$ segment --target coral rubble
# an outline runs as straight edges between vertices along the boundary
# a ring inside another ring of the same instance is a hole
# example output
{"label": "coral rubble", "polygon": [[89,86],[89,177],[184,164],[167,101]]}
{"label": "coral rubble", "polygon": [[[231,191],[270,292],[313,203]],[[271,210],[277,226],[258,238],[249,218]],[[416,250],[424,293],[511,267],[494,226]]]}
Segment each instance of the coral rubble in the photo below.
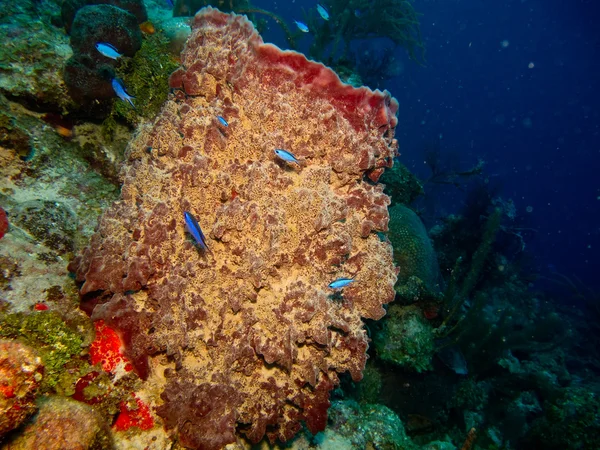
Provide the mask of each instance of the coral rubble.
{"label": "coral rubble", "polygon": [[[128,149],[121,199],[104,213],[89,246],[69,265],[82,285],[83,300],[95,306],[92,315],[120,333],[127,356],[140,376],[163,391],[157,411],[167,429],[177,433],[182,446],[215,450],[236,440],[236,431],[257,443],[266,433],[270,439],[288,440],[298,431],[303,420],[313,433],[325,428],[330,391],[338,382],[338,373],[349,371],[354,380],[361,380],[368,342],[362,318],[379,319],[386,313],[381,305],[393,300],[396,276],[390,243],[379,238],[376,232],[387,231],[389,199],[376,182],[396,154],[397,144],[394,138],[397,103],[388,93],[343,85],[333,71],[294,52],[284,51],[263,42],[247,18],[206,8],[196,15],[191,36],[182,55],[182,67],[171,76],[172,95],[153,124],[142,128]],[[209,252],[202,252],[185,233],[183,212],[192,212],[206,233]],[[326,286],[340,276],[355,278],[355,283],[335,295]],[[293,153],[301,163],[292,166],[278,160],[272,152],[279,147]],[[230,126],[221,126],[217,116],[225,117]]]}

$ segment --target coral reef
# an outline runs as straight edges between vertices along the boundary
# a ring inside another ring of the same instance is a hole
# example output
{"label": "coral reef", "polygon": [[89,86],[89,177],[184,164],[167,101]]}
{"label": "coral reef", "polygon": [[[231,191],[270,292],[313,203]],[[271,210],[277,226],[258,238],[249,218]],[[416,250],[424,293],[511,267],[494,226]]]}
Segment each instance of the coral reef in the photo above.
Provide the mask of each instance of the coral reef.
{"label": "coral reef", "polygon": [[60,253],[66,253],[74,251],[74,239],[77,228],[77,219],[75,213],[64,204],[54,201],[46,201],[38,199],[20,203],[13,208],[11,212],[13,223],[25,230],[40,242],[44,243],[47,247]]}
{"label": "coral reef", "polygon": [[376,333],[374,341],[378,357],[385,361],[390,362],[409,370],[420,372],[431,369],[431,362],[434,352],[433,330],[431,326],[425,319],[420,309],[414,305],[408,306],[392,305],[389,309],[381,330]]}
{"label": "coral reef", "polygon": [[92,408],[86,404],[69,399],[53,396],[40,401],[39,411],[32,422],[26,425],[22,432],[5,443],[3,448],[7,450],[19,450],[36,449],[57,450],[67,449],[78,450],[89,450],[111,448],[112,444],[108,430],[102,420]]}
{"label": "coral reef", "polygon": [[545,415],[534,421],[526,440],[529,445],[533,445],[538,448],[575,450],[573,449],[595,448],[600,441],[600,425],[598,419],[600,415],[600,402],[597,395],[597,388],[592,391],[584,388],[575,386],[564,389],[553,398],[549,398],[544,404]]}
{"label": "coral reef", "polygon": [[0,337],[18,340],[34,349],[44,363],[44,376],[40,383],[40,393],[71,395],[79,377],[85,374],[90,365],[82,356],[93,337],[93,326],[79,307],[78,292],[66,268],[69,253],[89,239],[101,210],[116,197],[118,188],[99,177],[81,157],[81,148],[74,142],[67,141],[44,121],[41,114],[26,110],[21,106],[0,96],[0,106],[11,127],[13,136],[20,134],[23,142],[27,142],[27,158],[22,157],[24,145],[11,146],[5,141],[0,144],[0,202],[10,220],[10,230],[2,239],[0,247]]}
{"label": "coral reef", "polygon": [[20,157],[24,159],[29,156],[31,149],[31,141],[30,137],[24,129],[15,122],[14,118],[10,117],[10,115],[4,113],[0,113],[0,146],[14,151]]}
{"label": "coral reef", "polygon": [[38,350],[44,363],[45,371],[43,382],[43,389],[50,389],[55,387],[63,371],[63,366],[75,355],[79,354],[83,340],[78,333],[70,329],[55,312],[47,311],[41,311],[30,314],[15,313],[11,314],[0,313],[0,337],[18,338],[26,341]]}
{"label": "coral reef", "polygon": [[[395,413],[383,405],[369,404],[358,404],[352,401],[335,401],[332,406],[329,427],[324,433],[320,433],[315,439],[322,449],[356,449],[361,448],[411,450],[418,448],[406,434],[405,428],[402,422]],[[340,445],[341,441],[346,445]]]}
{"label": "coral reef", "polygon": [[16,341],[0,340],[0,437],[19,426],[32,414],[38,409],[34,402],[43,376],[44,369],[41,358],[30,348]]}
{"label": "coral reef", "polygon": [[10,3],[3,2],[0,14],[0,40],[3,44],[0,48],[0,92],[33,109],[60,112],[72,105],[62,78],[62,70],[65,63],[72,53],[63,31],[53,25],[53,15],[58,8],[54,0],[48,0],[42,3],[32,0],[24,0]]}
{"label": "coral reef", "polygon": [[[257,443],[266,433],[270,439],[288,440],[298,431],[303,420],[313,433],[325,428],[330,390],[339,382],[338,373],[349,371],[355,381],[361,378],[366,359],[367,338],[362,318],[379,319],[386,313],[381,305],[393,300],[396,276],[390,244],[375,233],[387,230],[389,200],[377,180],[396,154],[397,144],[393,137],[397,104],[387,93],[343,85],[332,71],[294,52],[285,52],[263,42],[246,18],[206,8],[196,15],[192,35],[182,55],[183,67],[171,76],[170,85],[175,91],[152,126],[143,127],[129,148],[121,199],[105,212],[88,248],[69,265],[82,285],[83,300],[94,305],[92,320],[102,320],[121,334],[127,355],[142,378],[164,373],[163,403],[157,410],[167,429],[177,432],[182,445],[194,448],[216,449],[235,440],[236,430]],[[186,239],[183,211],[194,214],[205,231],[209,252],[202,252]],[[355,278],[355,282],[334,296],[326,286],[341,275]],[[275,158],[273,151],[278,147],[292,152],[301,162],[293,167]],[[226,117],[229,127],[220,126],[216,116]]]}
{"label": "coral reef", "polygon": [[98,172],[104,177],[117,185],[120,166],[124,159],[125,151],[127,145],[132,136],[132,133],[127,126],[110,119],[106,119],[102,125],[88,122],[75,126],[73,130],[74,134],[72,141],[79,146],[79,154]]}

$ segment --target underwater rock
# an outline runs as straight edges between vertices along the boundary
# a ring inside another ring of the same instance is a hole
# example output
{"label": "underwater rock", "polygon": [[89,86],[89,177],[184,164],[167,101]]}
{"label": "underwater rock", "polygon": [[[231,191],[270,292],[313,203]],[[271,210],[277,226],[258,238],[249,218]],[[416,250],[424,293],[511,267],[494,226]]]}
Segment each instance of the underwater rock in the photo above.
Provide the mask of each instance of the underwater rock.
{"label": "underwater rock", "polygon": [[0,255],[0,290],[4,290],[10,286],[10,283],[14,276],[18,276],[20,274],[18,260],[9,256]]}
{"label": "underwater rock", "polygon": [[[4,101],[0,95],[0,109],[8,110],[15,126],[26,131],[31,137],[30,155],[26,161],[16,155],[14,151],[0,146],[0,205],[6,210],[10,223],[10,230],[0,242],[0,298],[10,304],[13,312],[28,311],[47,297],[46,290],[58,286],[71,296],[68,301],[69,309],[79,310],[76,306],[78,295],[66,269],[67,261],[62,259],[62,252],[87,243],[97,224],[97,218],[103,209],[118,196],[118,187],[98,175],[82,158],[81,149],[76,143],[66,140],[37,114],[27,111],[16,103]],[[18,222],[16,216],[25,211],[24,206],[32,206],[31,213],[36,216],[23,218],[23,223],[27,222],[27,228]],[[57,245],[52,249],[44,245],[44,241],[52,237],[49,243]],[[29,227],[38,229],[39,235],[29,231]],[[45,234],[44,228],[50,229],[50,234]]]}
{"label": "underwater rock", "polygon": [[[144,380],[152,373],[166,376],[161,405],[155,410],[183,447],[217,449],[235,440],[237,431],[256,443],[266,436],[286,441],[298,431],[302,420],[313,433],[325,428],[330,392],[339,381],[338,373],[349,371],[354,380],[361,380],[368,341],[362,318],[380,319],[385,313],[382,305],[394,299],[395,272],[390,244],[376,234],[387,229],[389,199],[378,184],[362,181],[368,177],[375,181],[396,155],[397,143],[393,138],[398,104],[388,93],[343,85],[331,70],[296,53],[263,43],[247,18],[206,8],[196,15],[191,36],[182,55],[183,68],[171,75],[172,95],[153,124],[143,127],[130,145],[124,169],[121,199],[104,213],[89,247],[68,266],[82,284],[83,298],[101,300],[91,315],[121,333],[127,356]],[[208,252],[198,249],[186,234],[183,214],[191,211],[205,232]],[[327,285],[340,276],[353,277],[356,281],[335,296]],[[301,162],[293,167],[275,158],[274,149],[291,151]],[[224,130],[216,116],[224,117],[230,125]]]}
{"label": "underwater rock", "polygon": [[32,414],[38,409],[35,403],[38,389],[43,376],[44,369],[41,358],[30,348],[16,341],[6,340],[0,340],[0,437],[19,426]]}
{"label": "underwater rock", "polygon": [[29,232],[30,234],[43,243],[49,248],[60,253],[72,252],[74,249],[74,239],[77,228],[77,218],[74,212],[64,204],[57,202],[42,200],[32,200],[17,205],[11,212],[15,224]]}
{"label": "underwater rock", "polygon": [[[35,111],[60,111],[68,107],[71,103],[69,98],[66,94],[66,88],[62,78],[62,72],[65,61],[73,54],[68,44],[68,37],[59,29],[52,26],[39,16],[36,11],[31,11],[30,15],[22,14],[11,17],[9,22],[0,24],[0,40],[3,44],[0,48],[0,92],[10,98]],[[3,12],[7,3],[2,3]]]}
{"label": "underwater rock", "polygon": [[31,150],[31,143],[29,134],[25,130],[18,126],[13,118],[6,114],[0,112],[0,146],[12,150],[22,158],[26,158],[29,154]]}
{"label": "underwater rock", "polygon": [[143,0],[66,0],[62,3],[61,10],[61,17],[67,33],[69,33],[74,20],[79,10],[89,5],[111,5],[127,12],[135,16],[137,24],[140,24],[148,20],[147,12]]}
{"label": "underwater rock", "polygon": [[420,309],[414,305],[407,306],[393,305],[388,309],[388,313],[383,323],[383,329],[378,331],[374,338],[375,347],[378,357],[385,361],[393,363],[401,367],[419,372],[431,369],[431,363],[434,352],[434,338],[432,326],[425,320]]}
{"label": "underwater rock", "polygon": [[122,55],[131,57],[140,49],[142,41],[142,35],[135,16],[123,9],[108,5],[96,5],[82,7],[77,13],[72,25],[70,43],[75,55],[88,55],[96,61],[113,61],[99,53],[95,46],[99,42],[107,42],[116,48]]}
{"label": "underwater rock", "polygon": [[407,435],[403,423],[393,411],[384,405],[376,404],[359,404],[353,401],[334,401],[330,410],[330,418],[327,430],[316,436],[315,440],[321,449],[341,449],[345,446],[338,446],[338,442],[350,442],[351,446],[345,448],[352,449],[391,449],[414,450],[418,448]]}
{"label": "underwater rock", "polygon": [[120,167],[124,159],[125,151],[127,145],[132,136],[132,132],[124,125],[116,123],[112,124],[111,135],[107,137],[106,129],[104,126],[88,122],[75,127],[74,131],[75,136],[73,141],[80,145],[81,149],[81,154],[91,166],[105,177],[116,184],[120,183],[118,178]]}
{"label": "underwater rock", "polygon": [[70,399],[55,396],[46,398],[40,401],[39,411],[32,421],[28,424],[14,437],[6,443],[3,449],[10,450],[26,450],[33,449],[56,450],[68,449],[72,450],[105,449],[112,448],[111,438],[106,425],[98,414],[89,405]]}

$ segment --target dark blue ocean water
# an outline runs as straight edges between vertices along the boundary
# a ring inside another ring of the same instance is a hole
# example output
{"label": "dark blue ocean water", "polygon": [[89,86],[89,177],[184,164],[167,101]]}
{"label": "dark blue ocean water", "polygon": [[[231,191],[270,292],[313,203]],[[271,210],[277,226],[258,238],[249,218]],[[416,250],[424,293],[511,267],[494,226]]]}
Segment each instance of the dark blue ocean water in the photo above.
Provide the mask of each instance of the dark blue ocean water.
{"label": "dark blue ocean water", "polygon": [[[421,29],[426,48],[426,61],[423,67],[409,60],[403,48],[395,50],[404,70],[399,76],[381,82],[378,87],[387,89],[400,101],[399,122],[396,135],[400,143],[401,161],[414,172],[425,177],[424,150],[430,142],[438,140],[441,152],[458,160],[467,169],[481,157],[486,161],[484,179],[497,188],[505,200],[512,199],[516,206],[528,250],[533,256],[533,271],[550,278],[553,272],[579,278],[587,285],[600,289],[600,127],[599,94],[600,60],[599,5],[590,0],[509,0],[500,2],[468,0],[426,0],[413,3],[421,18]],[[315,2],[306,1],[284,2],[263,1],[254,2],[280,14],[290,22],[303,17],[303,9],[315,8]],[[459,211],[465,194],[459,189],[449,188],[437,194],[437,214]],[[265,40],[286,46],[279,29],[274,24],[264,34]],[[307,49],[312,36],[302,37],[301,50]],[[385,43],[374,41],[367,44],[376,47]]]}

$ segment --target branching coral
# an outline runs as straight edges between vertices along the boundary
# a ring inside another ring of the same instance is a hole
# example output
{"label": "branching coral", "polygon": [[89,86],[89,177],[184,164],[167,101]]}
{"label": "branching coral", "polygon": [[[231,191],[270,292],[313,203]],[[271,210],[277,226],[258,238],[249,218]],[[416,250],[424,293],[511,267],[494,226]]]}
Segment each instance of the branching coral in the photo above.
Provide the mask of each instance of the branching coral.
{"label": "branching coral", "polygon": [[[170,77],[173,94],[154,123],[142,129],[129,148],[121,199],[105,212],[89,247],[69,266],[84,283],[80,292],[99,301],[91,315],[121,333],[126,353],[142,378],[164,373],[161,401],[157,411],[167,429],[177,433],[183,446],[215,450],[235,440],[236,431],[257,443],[266,433],[271,439],[287,440],[298,431],[303,420],[313,433],[325,428],[330,391],[338,382],[338,373],[349,371],[355,381],[361,378],[366,359],[367,338],[362,318],[380,319],[385,312],[381,305],[393,300],[396,276],[390,243],[380,240],[376,232],[387,230],[389,200],[377,180],[396,154],[397,144],[393,137],[397,104],[387,93],[343,85],[333,72],[295,52],[285,52],[263,42],[247,19],[206,8],[196,15],[193,32],[182,55],[182,67]],[[200,252],[186,236],[183,211],[194,213],[205,232],[210,252]],[[340,276],[352,277],[356,280],[335,300],[327,285]],[[274,157],[277,147],[292,152],[301,162],[291,166]]]}

